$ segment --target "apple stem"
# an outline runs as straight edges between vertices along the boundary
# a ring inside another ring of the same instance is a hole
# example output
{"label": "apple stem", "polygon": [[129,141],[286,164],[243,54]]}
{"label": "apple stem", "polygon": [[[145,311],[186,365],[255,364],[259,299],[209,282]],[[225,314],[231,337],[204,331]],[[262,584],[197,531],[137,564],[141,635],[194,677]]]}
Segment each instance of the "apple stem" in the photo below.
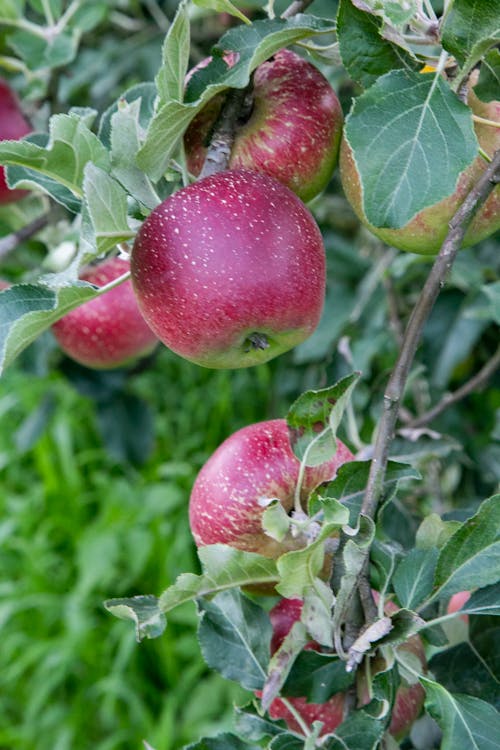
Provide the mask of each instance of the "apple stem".
{"label": "apple stem", "polygon": [[477,115],[473,114],[472,117],[473,121],[479,123],[477,124],[481,124],[497,128],[500,128],[500,122],[481,117]]}
{"label": "apple stem", "polygon": [[247,100],[252,87],[251,82],[245,89],[233,89],[229,90],[214,128],[210,143],[200,175],[198,179],[226,170],[228,167],[236,130],[237,122]]}
{"label": "apple stem", "polygon": [[254,332],[245,339],[246,346],[245,347],[245,351],[248,352],[252,350],[264,350],[270,347],[268,338],[266,334],[258,332]]}

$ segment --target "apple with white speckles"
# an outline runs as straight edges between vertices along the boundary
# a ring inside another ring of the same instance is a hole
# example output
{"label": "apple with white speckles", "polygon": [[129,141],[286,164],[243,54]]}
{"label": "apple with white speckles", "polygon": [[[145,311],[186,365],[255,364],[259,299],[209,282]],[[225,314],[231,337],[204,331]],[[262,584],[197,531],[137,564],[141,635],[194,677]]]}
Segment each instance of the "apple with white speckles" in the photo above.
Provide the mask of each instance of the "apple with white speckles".
{"label": "apple with white speckles", "polygon": [[[229,163],[229,168],[246,168],[264,172],[273,176],[288,186],[304,201],[309,201],[326,187],[336,166],[343,121],[341,105],[329,82],[315,66],[291,50],[282,49],[254,71],[251,112],[238,123]],[[185,146],[189,170],[195,175],[200,174],[207,152],[207,141],[224,100],[223,95],[216,95],[194,119],[185,133]],[[229,67],[236,62],[235,56],[230,54],[224,58]],[[202,67],[209,62],[210,58],[201,63]]]}
{"label": "apple with white speckles", "polygon": [[[70,358],[92,369],[110,369],[125,365],[134,360],[152,352],[158,341],[140,313],[129,278],[100,296],[86,302],[63,317],[52,326],[53,333],[61,348]],[[131,266],[127,260],[113,257],[94,266],[90,266],[81,273],[80,278],[99,287],[103,287],[129,271]]]}
{"label": "apple with white speckles", "polygon": [[260,364],[292,348],[307,338],[316,328],[322,312],[325,287],[325,254],[321,233],[310,212],[292,191],[270,176],[247,170],[228,170],[205,178],[176,192],[153,210],[138,232],[131,256],[132,280],[141,311],[151,328],[165,345],[181,356],[199,365],[215,368],[237,368]]}
{"label": "apple with white speckles", "polygon": [[[221,543],[243,550],[275,558],[287,551],[303,547],[306,541],[289,535],[280,543],[265,533],[262,527],[262,516],[268,501],[277,498],[288,513],[294,508],[294,496],[299,476],[300,463],[291,450],[288,427],[284,419],[275,419],[247,426],[234,433],[222,443],[201,469],[192,488],[189,510],[190,526],[197,546]],[[340,465],[354,459],[353,453],[338,439],[336,455],[328,461],[315,467],[306,467],[301,490],[301,500],[304,508],[313,489],[334,477]]]}
{"label": "apple with white speckles", "polygon": [[[397,691],[388,731],[399,741],[406,735],[422,710],[425,694],[420,682],[412,685],[401,684]],[[323,721],[322,735],[334,732],[343,720],[345,693],[341,692],[335,694],[323,703],[309,703],[305,697],[287,697],[288,701],[309,727],[315,721]],[[295,622],[300,619],[303,602],[299,599],[282,599],[271,609],[269,614],[273,628],[273,634],[271,642],[271,655],[277,650]],[[284,719],[291,730],[302,734],[302,729],[288,708],[280,698],[276,698],[271,704],[269,714],[273,719]],[[426,660],[422,642],[418,636],[413,636],[396,648],[416,656],[426,672]],[[360,669],[358,691],[361,706],[367,704],[370,700],[365,673]],[[384,668],[376,656],[371,662],[372,675]],[[389,600],[385,608],[388,615],[396,611],[398,607]],[[310,649],[320,648],[313,641],[305,648]]]}
{"label": "apple with white speckles", "polygon": [[[0,79],[0,140],[17,140],[30,133],[32,129],[24,116],[16,96],[6,81]],[[8,187],[6,181],[3,167],[0,167],[0,205],[18,201],[26,195],[28,191],[20,190],[13,190]]]}

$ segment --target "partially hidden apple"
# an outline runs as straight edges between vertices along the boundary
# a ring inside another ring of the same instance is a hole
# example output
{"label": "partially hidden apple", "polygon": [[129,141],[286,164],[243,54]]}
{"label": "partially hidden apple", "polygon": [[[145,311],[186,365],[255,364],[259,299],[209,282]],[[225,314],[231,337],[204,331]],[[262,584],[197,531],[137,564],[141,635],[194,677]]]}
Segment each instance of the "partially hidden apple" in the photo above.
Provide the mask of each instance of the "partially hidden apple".
{"label": "partially hidden apple", "polygon": [[[103,294],[83,304],[67,314],[52,326],[52,331],[61,348],[70,358],[92,369],[110,369],[125,365],[134,360],[151,352],[158,343],[157,338],[146,323],[139,310],[129,278]],[[81,279],[102,288],[130,270],[130,263],[126,260],[113,257],[94,266],[90,266],[79,275]]]}
{"label": "partially hidden apple", "polygon": [[[362,207],[362,193],[358,170],[350,147],[344,136],[341,143],[339,164],[342,184],[347,198],[361,222],[375,235],[388,244],[402,250],[422,254],[434,254],[438,252],[449,230],[449,222],[487,166],[485,159],[479,155],[460,175],[454,192],[437,203],[420,211],[402,228],[395,229],[375,227],[368,222]],[[474,217],[466,232],[462,247],[468,247],[486,238],[500,229],[500,187],[497,186]],[[500,146],[500,128],[476,122],[474,126],[480,147],[491,157]],[[487,103],[480,101],[471,87],[468,98],[468,102],[473,114],[500,124],[500,100]]]}
{"label": "partially hidden apple", "polygon": [[[388,730],[398,741],[406,735],[421,711],[425,698],[425,692],[420,683],[410,685],[403,684],[398,688]],[[309,727],[315,721],[323,721],[322,735],[334,732],[344,719],[345,694],[341,692],[335,694],[322,704],[310,703],[304,697],[287,697],[288,700]],[[269,614],[273,630],[271,645],[271,655],[277,650],[294,623],[300,619],[302,604],[301,599],[282,599],[271,610]],[[285,704],[280,698],[275,698],[270,707],[269,714],[273,719],[283,719],[292,731],[302,733],[302,729],[293,715]],[[405,642],[397,648],[415,654],[426,671],[426,660],[422,642],[418,636],[412,636]],[[364,705],[370,701],[363,675],[360,684],[360,704]],[[399,608],[389,601],[386,606],[387,615]],[[305,648],[319,650],[319,646],[311,641]],[[373,673],[377,671],[376,664]]]}
{"label": "partially hidden apple", "polygon": [[[229,163],[229,168],[246,168],[264,172],[278,179],[294,191],[303,201],[309,201],[326,187],[337,163],[343,116],[339,100],[331,85],[316,67],[292,51],[284,49],[279,51],[255,70],[253,81],[252,103],[249,114],[238,122]],[[207,152],[207,142],[224,100],[223,95],[216,95],[193,120],[185,133],[185,146],[189,170],[195,175],[200,174]],[[237,61],[233,53],[223,57],[229,68]],[[210,58],[201,63],[202,67],[209,62]]]}
{"label": "partially hidden apple", "polygon": [[[276,498],[288,513],[292,511],[294,504],[294,495],[298,480],[300,463],[291,450],[287,422],[283,419],[275,419],[247,426],[234,433],[222,443],[203,466],[196,479],[191,493],[189,509],[190,526],[197,546],[221,543],[243,550],[274,558],[290,550],[304,546],[304,541],[290,535],[280,542],[265,533],[262,526],[262,516],[269,500]],[[334,477],[339,467],[354,458],[350,450],[338,439],[336,455],[328,461],[315,467],[307,467],[301,489],[301,499],[304,507],[313,489]]]}
{"label": "partially hidden apple", "polygon": [[[471,596],[471,591],[465,590],[452,595],[449,601],[447,608],[447,614],[453,614],[460,611],[464,605],[468,602]],[[464,622],[468,624],[469,620],[468,614],[460,614],[460,619]]]}
{"label": "partially hidden apple", "polygon": [[317,326],[322,311],[325,287],[325,253],[321,233],[310,212],[292,191],[270,176],[247,170],[227,170],[205,178],[176,192],[152,211],[138,232],[131,256],[132,281],[140,308],[147,322],[162,342],[176,353],[197,364],[214,368],[237,368],[260,364],[290,349],[308,337]]}
{"label": "partially hidden apple", "polygon": [[[19,140],[33,130],[24,116],[19,104],[17,97],[7,82],[0,78],[0,141],[9,140]],[[27,191],[21,190],[12,190],[8,187],[6,182],[4,168],[0,166],[0,205],[14,202],[19,200],[27,194]]]}

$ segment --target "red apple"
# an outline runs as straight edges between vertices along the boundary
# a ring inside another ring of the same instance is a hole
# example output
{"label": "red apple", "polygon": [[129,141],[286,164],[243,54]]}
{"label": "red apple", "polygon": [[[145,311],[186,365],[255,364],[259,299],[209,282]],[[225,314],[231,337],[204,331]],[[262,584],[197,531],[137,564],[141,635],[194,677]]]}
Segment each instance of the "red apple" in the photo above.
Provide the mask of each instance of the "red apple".
{"label": "red apple", "polygon": [[[359,218],[374,234],[386,243],[402,250],[422,254],[434,254],[438,252],[449,230],[449,222],[487,165],[483,157],[477,156],[470,166],[462,172],[458,180],[456,190],[450,195],[437,203],[422,210],[403,227],[398,229],[376,228],[368,222],[363,212],[361,186],[352,151],[344,137],[340,149],[340,173],[345,195]],[[489,236],[500,229],[500,187],[497,187],[476,214],[466,233],[462,247],[473,245]],[[500,146],[500,129],[476,122],[474,126],[479,143],[483,150],[491,156]],[[500,101],[485,103],[479,100],[471,88],[469,96],[469,103],[474,114],[486,119],[500,122]]]}
{"label": "red apple", "polygon": [[[388,730],[397,740],[401,739],[407,734],[422,708],[426,693],[418,682],[413,685],[401,685],[398,689]],[[334,732],[343,720],[344,703],[345,697],[344,693],[338,693],[322,704],[309,703],[305,698],[289,697],[287,699],[309,727],[315,721],[323,721],[322,735]],[[271,655],[277,650],[295,622],[300,619],[302,604],[300,599],[282,599],[269,613],[273,631],[271,643]],[[283,719],[292,731],[303,733],[295,718],[280,698],[275,698],[270,707],[269,714],[273,719]],[[424,667],[426,667],[425,655],[421,639],[417,636],[413,636],[398,647],[416,655]],[[360,701],[363,706],[370,701],[363,675],[360,686]],[[385,607],[388,615],[399,608],[389,601]],[[374,675],[377,670],[377,657],[371,667]],[[318,648],[317,644],[312,642],[305,648]]]}
{"label": "red apple", "polygon": [[[157,339],[144,320],[138,308],[131,283],[129,279],[96,298],[85,303],[70,312],[52,326],[52,330],[61,348],[69,357],[90,368],[99,369],[109,369],[124,365],[135,359],[151,352],[157,343]],[[79,277],[99,287],[104,286],[129,271],[130,266],[128,261],[114,257],[94,266],[89,266]]]}
{"label": "red apple", "polygon": [[133,285],[142,312],[147,322],[163,343],[178,354],[195,363],[211,368],[238,368],[262,363],[290,349],[308,337],[316,327],[322,311],[325,286],[325,256],[321,233],[307,208],[289,189],[268,175],[246,170],[232,170],[218,173],[179,190],[153,210],[140,229],[133,247],[131,266]]}
{"label": "red apple", "polygon": [[[191,529],[197,546],[223,543],[239,549],[259,553],[273,559],[287,551],[304,546],[303,540],[291,537],[279,542],[264,533],[262,526],[262,516],[268,499],[277,498],[288,513],[293,509],[295,488],[297,484],[300,463],[291,450],[286,420],[276,419],[247,426],[234,433],[222,443],[202,468],[195,481],[190,498],[189,515]],[[353,455],[345,445],[338,440],[336,454],[331,460],[317,466],[306,468],[301,494],[303,506],[316,486],[334,477],[340,465],[353,459]]]}
{"label": "red apple", "polygon": [[[250,114],[246,120],[238,124],[229,164],[230,168],[246,168],[264,172],[278,179],[294,191],[304,201],[310,200],[326,187],[336,166],[343,119],[340,103],[330,84],[315,66],[290,50],[282,49],[255,70],[253,82],[253,102]],[[200,174],[207,152],[206,143],[224,100],[223,94],[212,99],[191,123],[185,135],[185,146],[189,170],[195,175]],[[229,67],[235,62],[234,56],[228,55],[224,58]],[[210,58],[201,64],[208,64]]]}
{"label": "red apple", "polygon": [[[0,79],[0,141],[7,140],[18,140],[29,133],[32,129],[23,114],[16,96],[6,81]],[[12,190],[8,188],[3,167],[0,167],[0,205],[10,203],[19,200],[27,194],[25,190]]]}
{"label": "red apple", "polygon": [[[461,610],[463,606],[467,603],[471,596],[471,591],[462,591],[455,594],[451,597],[447,607],[447,613],[452,614]],[[468,623],[469,621],[469,616],[466,614],[464,614],[459,616],[463,622]]]}

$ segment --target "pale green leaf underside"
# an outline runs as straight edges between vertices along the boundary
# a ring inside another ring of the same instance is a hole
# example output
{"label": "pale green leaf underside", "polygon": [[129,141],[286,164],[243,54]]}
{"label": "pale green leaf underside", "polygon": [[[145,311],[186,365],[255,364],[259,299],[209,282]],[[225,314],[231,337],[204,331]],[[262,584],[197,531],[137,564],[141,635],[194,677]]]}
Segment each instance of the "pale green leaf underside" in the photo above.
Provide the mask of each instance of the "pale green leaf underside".
{"label": "pale green leaf underside", "polygon": [[166,624],[165,616],[160,611],[158,607],[158,599],[154,596],[148,594],[129,598],[119,598],[106,601],[104,605],[109,612],[120,619],[132,620],[135,624],[137,642],[145,638],[154,638],[160,636],[164,631]]}

